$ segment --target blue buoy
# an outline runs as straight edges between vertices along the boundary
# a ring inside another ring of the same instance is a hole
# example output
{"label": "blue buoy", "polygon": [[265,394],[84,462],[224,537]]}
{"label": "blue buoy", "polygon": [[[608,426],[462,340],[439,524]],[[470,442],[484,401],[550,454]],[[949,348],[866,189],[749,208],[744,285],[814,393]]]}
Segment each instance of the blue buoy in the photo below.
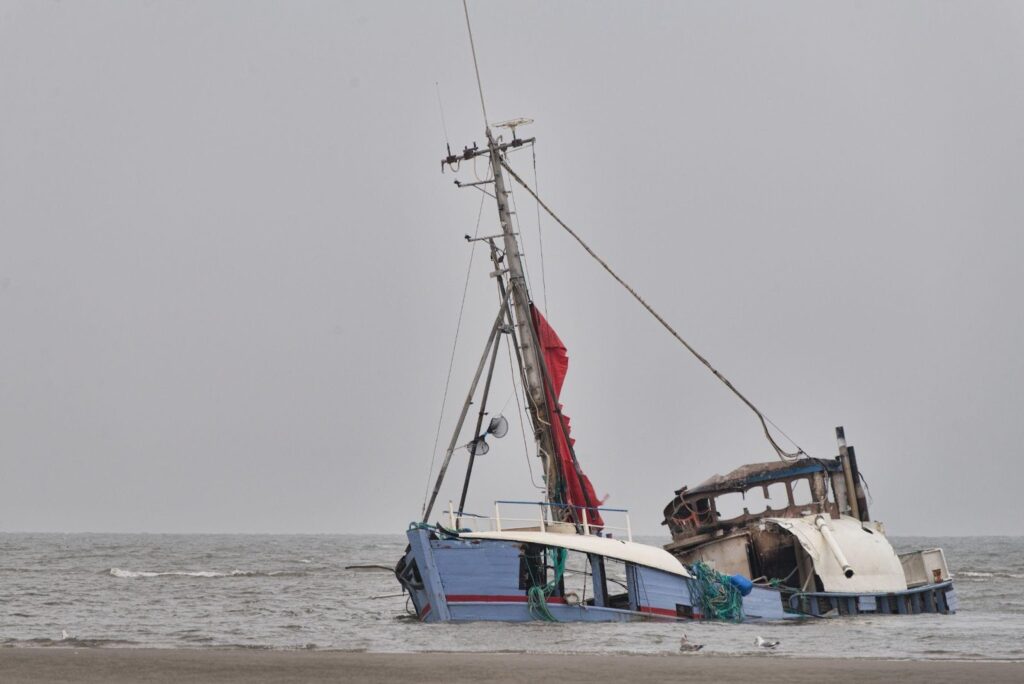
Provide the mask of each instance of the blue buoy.
{"label": "blue buoy", "polygon": [[738,589],[742,596],[746,596],[752,592],[753,584],[751,580],[742,575],[738,574],[736,575],[729,576],[730,583]]}

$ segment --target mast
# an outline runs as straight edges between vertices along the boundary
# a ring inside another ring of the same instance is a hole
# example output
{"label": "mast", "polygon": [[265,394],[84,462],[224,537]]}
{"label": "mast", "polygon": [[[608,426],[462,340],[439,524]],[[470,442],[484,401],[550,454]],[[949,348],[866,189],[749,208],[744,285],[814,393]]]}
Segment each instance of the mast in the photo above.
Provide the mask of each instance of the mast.
{"label": "mast", "polygon": [[[512,223],[508,194],[503,171],[503,154],[510,148],[516,148],[534,142],[535,138],[521,139],[515,136],[515,126],[530,122],[520,118],[503,124],[512,129],[512,141],[506,142],[494,137],[488,125],[486,132],[488,143],[486,149],[481,149],[475,144],[464,148],[461,156],[450,153],[440,164],[456,171],[461,162],[487,155],[493,176],[491,180],[463,184],[456,180],[456,186],[465,187],[493,184],[504,251],[502,255],[492,254],[496,268],[495,272],[502,301],[502,313],[513,326],[512,339],[516,341],[516,357],[519,364],[527,406],[543,466],[547,502],[566,503],[559,487],[560,479],[554,430],[566,430],[563,424],[551,425],[549,415],[561,423],[561,413],[550,410],[548,399],[549,377],[533,320],[531,298],[526,280],[519,240]],[[461,420],[454,436],[429,504],[425,510],[424,520],[429,516],[462,424]],[[559,511],[559,517],[576,517],[573,511]],[[464,412],[472,398],[476,385],[475,379]],[[468,486],[470,473],[468,471],[464,489]]]}
{"label": "mast", "polygon": [[[508,145],[499,144],[487,127],[488,153],[493,176],[496,203],[501,227],[507,266],[511,305],[514,315],[514,323],[520,348],[525,391],[545,473],[546,496],[549,501],[556,502],[560,498],[557,493],[557,470],[554,457],[555,448],[551,427],[545,417],[553,415],[548,406],[544,380],[545,374],[544,362],[541,351],[535,343],[536,337],[531,309],[531,300],[525,276],[520,245],[512,223],[508,195],[501,163],[501,155]],[[513,140],[509,145],[518,147],[524,143],[515,136],[513,127]]]}
{"label": "mast", "polygon": [[[515,148],[534,141],[533,137],[523,141],[516,136],[516,126],[532,123],[530,119],[516,119],[496,125],[511,129],[512,140],[507,143],[495,138],[490,128],[467,2],[462,1],[487,140],[487,150],[480,150],[475,143],[470,147],[465,147],[461,156],[453,155],[449,146],[447,157],[441,162],[442,172],[446,165],[456,171],[461,160],[469,160],[487,154],[491,167],[496,201],[507,263],[508,292],[504,294],[502,308],[511,309],[509,316],[514,319],[513,339],[518,339],[517,356],[520,366],[530,416],[543,465],[547,502],[564,503],[559,493],[559,481],[554,432],[548,418],[556,415],[548,407],[546,381],[548,377],[543,355],[540,349],[531,309],[531,301],[524,273],[519,242],[513,227],[506,186],[502,168],[502,154],[510,147]],[[501,290],[505,276],[497,267],[495,275]],[[565,431],[560,414],[556,417],[559,422],[558,429]],[[469,185],[485,185],[486,180]],[[456,185],[463,186],[456,180]]]}

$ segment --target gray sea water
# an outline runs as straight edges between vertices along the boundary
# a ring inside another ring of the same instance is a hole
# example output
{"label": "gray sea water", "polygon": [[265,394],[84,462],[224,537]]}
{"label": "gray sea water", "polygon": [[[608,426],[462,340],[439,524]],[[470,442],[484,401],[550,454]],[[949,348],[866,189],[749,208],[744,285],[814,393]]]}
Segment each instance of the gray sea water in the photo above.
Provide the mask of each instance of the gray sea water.
{"label": "gray sea water", "polygon": [[684,630],[690,641],[706,645],[703,653],[764,653],[752,643],[759,634],[782,641],[774,656],[1024,660],[1024,537],[894,538],[898,550],[943,546],[960,596],[960,612],[954,616],[868,617],[781,624],[645,623],[615,624],[498,624],[426,625],[409,618],[404,598],[390,570],[350,566],[393,566],[405,546],[404,536],[138,535],[116,534],[0,534],[0,641],[4,646],[329,649],[387,652],[444,651],[675,653]]}

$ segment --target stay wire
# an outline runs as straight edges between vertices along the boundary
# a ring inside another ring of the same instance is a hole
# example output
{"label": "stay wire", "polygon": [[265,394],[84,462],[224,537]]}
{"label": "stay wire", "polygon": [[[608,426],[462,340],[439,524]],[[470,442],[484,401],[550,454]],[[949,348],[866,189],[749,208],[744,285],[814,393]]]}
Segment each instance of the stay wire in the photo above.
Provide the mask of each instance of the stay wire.
{"label": "stay wire", "polygon": [[[802,456],[809,457],[811,456],[762,412],[748,399],[704,357],[693,347],[627,283],[599,256],[591,249],[587,243],[551,210],[539,197],[510,167],[506,162],[502,160],[501,165],[518,184],[522,186],[551,217],[564,229],[622,286],[676,339],[699,361],[709,370],[746,405],[754,412],[761,424],[765,437],[781,460],[786,461],[796,460]],[[794,452],[787,452],[778,444],[770,432],[769,425],[773,427],[798,450]]]}
{"label": "stay wire", "polygon": [[505,193],[509,198],[511,206],[511,214],[514,225],[515,232],[519,235],[522,246],[520,257],[523,264],[527,290],[534,291],[530,265],[530,259],[528,259],[526,241],[519,218],[519,214],[514,192],[510,190]]}
{"label": "stay wire", "polygon": [[[535,202],[537,223],[537,229],[539,248],[540,263],[542,279],[542,296],[544,303],[544,310],[545,316],[550,316],[548,305],[546,286],[546,277],[541,222],[541,212],[539,203]],[[539,194],[539,189],[535,148],[536,144],[531,142],[532,161],[534,178],[534,187]]]}
{"label": "stay wire", "polygon": [[430,485],[436,460],[438,443],[448,396],[458,342],[468,290],[477,241],[475,239],[478,235],[486,197],[482,195],[474,232],[474,239],[471,244],[471,250],[457,322],[450,358],[448,371],[443,392],[442,403],[438,420],[430,465],[427,478],[421,514],[425,512],[430,489]]}
{"label": "stay wire", "polygon": [[439,87],[439,83],[435,80],[435,87],[439,109],[442,127],[446,143],[450,151],[450,142],[447,129]]}
{"label": "stay wire", "polygon": [[513,360],[512,349],[512,340],[509,336],[507,347],[511,375],[513,386],[513,394],[515,395],[517,406],[517,414],[520,425],[523,442],[525,460],[527,464],[530,477],[531,484],[540,491],[546,489],[541,485],[537,484],[532,468],[530,457],[529,448],[526,436],[525,422],[523,418],[524,411],[519,398],[519,394],[515,364]]}
{"label": "stay wire", "polygon": [[475,46],[468,10],[467,0],[463,0],[464,11],[469,39],[480,99],[485,128],[489,131],[488,117],[487,117],[483,91]]}

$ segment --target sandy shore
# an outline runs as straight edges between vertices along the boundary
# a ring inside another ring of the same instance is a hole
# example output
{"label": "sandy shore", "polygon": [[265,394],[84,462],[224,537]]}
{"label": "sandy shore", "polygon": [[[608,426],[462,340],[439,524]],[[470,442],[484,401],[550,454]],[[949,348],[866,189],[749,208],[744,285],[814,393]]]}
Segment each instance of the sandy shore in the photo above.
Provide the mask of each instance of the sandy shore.
{"label": "sandy shore", "polygon": [[891,682],[898,680],[903,684],[977,681],[988,682],[1024,682],[1024,663],[797,659],[775,656],[732,657],[691,655],[669,656],[532,655],[512,654],[387,654],[303,651],[24,648],[0,648],[0,680],[7,684],[30,683],[148,683],[153,682],[270,683],[359,681],[364,682],[518,682],[533,684],[554,677],[562,684],[603,682],[750,682],[762,680],[799,684],[819,684],[823,681]]}

